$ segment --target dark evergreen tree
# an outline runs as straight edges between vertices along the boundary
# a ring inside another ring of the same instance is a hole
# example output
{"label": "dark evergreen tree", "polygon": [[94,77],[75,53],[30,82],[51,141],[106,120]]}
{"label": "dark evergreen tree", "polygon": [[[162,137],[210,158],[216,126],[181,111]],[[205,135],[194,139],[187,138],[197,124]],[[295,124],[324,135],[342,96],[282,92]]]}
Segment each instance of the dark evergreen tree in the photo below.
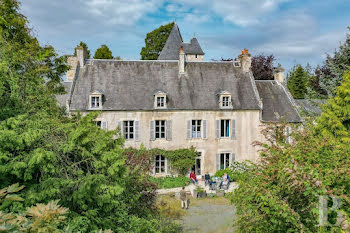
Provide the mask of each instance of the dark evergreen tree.
{"label": "dark evergreen tree", "polygon": [[108,47],[107,45],[101,45],[101,47],[97,49],[94,55],[94,59],[113,59],[112,52]]}
{"label": "dark evergreen tree", "polygon": [[306,71],[305,70],[301,65],[296,65],[296,66],[292,68],[292,70],[288,73],[287,78],[287,86],[292,95],[295,99],[303,99],[306,97],[309,78]]}
{"label": "dark evergreen tree", "polygon": [[140,53],[141,57],[141,60],[157,60],[159,55],[163,48],[167,40],[174,25],[174,22],[166,25],[163,25],[149,33],[147,35],[145,39],[145,47],[143,47]]}

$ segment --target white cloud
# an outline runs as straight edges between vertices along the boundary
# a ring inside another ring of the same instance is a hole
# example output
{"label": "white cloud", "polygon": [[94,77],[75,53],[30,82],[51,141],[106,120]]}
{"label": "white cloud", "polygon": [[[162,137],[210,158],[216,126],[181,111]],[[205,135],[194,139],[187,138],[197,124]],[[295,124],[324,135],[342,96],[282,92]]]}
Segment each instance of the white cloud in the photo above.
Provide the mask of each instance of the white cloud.
{"label": "white cloud", "polygon": [[281,3],[289,1],[290,0],[214,0],[194,0],[190,1],[184,0],[176,0],[177,3],[182,5],[185,8],[191,7],[202,12],[206,12],[206,14],[213,14],[217,15],[221,17],[226,21],[240,26],[247,26],[257,24],[259,23],[261,17],[272,12],[277,9]]}
{"label": "white cloud", "polygon": [[162,0],[151,0],[147,1],[143,0],[127,0],[129,1],[121,0],[83,0],[82,3],[86,6],[86,10],[88,11],[96,17],[110,24],[128,25],[132,25],[147,14],[156,11],[162,5]]}

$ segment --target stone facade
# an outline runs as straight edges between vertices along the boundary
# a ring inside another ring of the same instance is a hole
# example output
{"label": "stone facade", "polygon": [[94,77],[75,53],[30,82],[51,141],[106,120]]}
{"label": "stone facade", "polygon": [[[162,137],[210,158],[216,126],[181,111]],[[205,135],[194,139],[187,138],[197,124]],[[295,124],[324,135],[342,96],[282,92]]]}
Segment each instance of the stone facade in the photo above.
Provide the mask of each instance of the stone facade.
{"label": "stone facade", "polygon": [[186,61],[204,61],[204,55],[196,55],[186,54]]}
{"label": "stone facade", "polygon": [[[139,148],[142,144],[147,148],[158,148],[172,150],[182,148],[189,148],[193,145],[199,153],[201,151],[201,175],[207,171],[213,175],[218,169],[217,155],[223,152],[226,152],[234,155],[234,160],[239,161],[249,160],[253,161],[257,161],[258,157],[257,149],[251,144],[255,141],[263,139],[260,133],[261,127],[260,115],[259,111],[105,111],[95,120],[100,121],[107,122],[107,129],[112,130],[116,129],[121,121],[139,121],[139,133],[138,140],[133,139],[126,140],[125,147],[130,147]],[[171,139],[151,139],[150,122],[155,120],[160,120],[171,121]],[[203,126],[202,129],[202,138],[187,139],[187,122],[193,120],[206,120],[207,135],[205,140],[203,137]],[[227,138],[217,138],[216,131],[216,120],[235,120],[235,137],[232,139],[232,127],[230,127],[230,136]]]}

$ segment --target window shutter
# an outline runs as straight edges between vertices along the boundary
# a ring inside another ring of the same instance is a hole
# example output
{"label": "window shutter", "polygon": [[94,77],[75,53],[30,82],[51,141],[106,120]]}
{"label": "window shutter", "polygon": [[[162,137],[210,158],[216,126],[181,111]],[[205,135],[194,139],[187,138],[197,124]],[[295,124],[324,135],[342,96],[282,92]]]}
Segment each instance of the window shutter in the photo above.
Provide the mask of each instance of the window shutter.
{"label": "window shutter", "polygon": [[189,119],[187,122],[187,139],[191,139],[192,134],[191,129],[191,122]]}
{"label": "window shutter", "polygon": [[207,120],[203,120],[203,128],[202,129],[203,133],[202,131],[203,139],[207,139],[208,137],[208,133]]}
{"label": "window shutter", "polygon": [[108,127],[107,129],[107,121],[103,120],[102,122],[101,120],[101,128],[107,131]]}
{"label": "window shutter", "polygon": [[155,140],[155,121],[150,121],[150,140],[153,141]]}
{"label": "window shutter", "polygon": [[216,171],[219,171],[220,169],[220,154],[216,154]]}
{"label": "window shutter", "polygon": [[170,163],[168,159],[166,158],[165,157],[166,170],[166,174],[170,174],[171,172],[170,167]]}
{"label": "window shutter", "polygon": [[166,120],[166,138],[168,141],[172,140],[172,120],[168,120],[167,122]]}
{"label": "window shutter", "polygon": [[124,131],[123,133],[123,122],[122,121],[118,121],[118,126],[120,130],[121,135],[123,135]]}
{"label": "window shutter", "polygon": [[216,138],[219,139],[220,137],[220,120],[216,120]]}
{"label": "window shutter", "polygon": [[232,119],[231,125],[232,127],[232,131],[231,129],[232,133],[231,131],[232,136],[232,140],[233,138],[235,141],[236,137],[236,123],[235,119]]}
{"label": "window shutter", "polygon": [[138,121],[136,121],[134,122],[135,126],[135,141],[140,141],[140,122]]}

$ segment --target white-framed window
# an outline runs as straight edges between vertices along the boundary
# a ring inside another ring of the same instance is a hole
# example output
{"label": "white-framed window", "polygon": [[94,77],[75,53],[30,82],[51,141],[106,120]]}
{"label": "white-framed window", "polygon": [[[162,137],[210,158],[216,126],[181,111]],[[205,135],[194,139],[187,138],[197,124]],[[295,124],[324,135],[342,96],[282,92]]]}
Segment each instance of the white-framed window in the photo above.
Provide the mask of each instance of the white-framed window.
{"label": "white-framed window", "polygon": [[225,119],[221,119],[223,120],[220,120],[220,137],[222,138],[226,138],[230,137],[230,120]]}
{"label": "white-framed window", "polygon": [[135,125],[133,120],[129,120],[131,121],[123,121],[123,132],[125,139],[134,139],[134,131],[135,131],[134,129]]}
{"label": "white-framed window", "polygon": [[102,95],[103,97],[102,93],[95,91],[95,92],[89,95],[89,109],[92,110],[101,110],[102,108]]}
{"label": "white-framed window", "polygon": [[165,104],[165,97],[163,96],[158,96],[157,99],[157,108],[164,108]]}
{"label": "white-framed window", "polygon": [[241,66],[240,62],[237,58],[232,62],[234,63],[234,67],[240,67]]}
{"label": "white-framed window", "polygon": [[154,96],[155,97],[154,100],[154,108],[159,109],[166,109],[167,107],[167,95],[166,93],[162,91],[158,91]]}
{"label": "white-framed window", "polygon": [[155,174],[167,173],[166,172],[166,158],[162,155],[156,155],[155,158],[155,163],[154,170]]}
{"label": "white-framed window", "polygon": [[164,120],[156,120],[155,123],[155,139],[165,139],[166,137],[166,121]]}
{"label": "white-framed window", "polygon": [[226,109],[224,108],[230,108],[232,107],[231,96],[232,95],[224,94],[226,95],[221,95],[220,98],[220,108]]}
{"label": "white-framed window", "polygon": [[201,138],[202,125],[202,121],[200,120],[192,120],[191,123],[191,134],[192,138]]}
{"label": "white-framed window", "polygon": [[107,130],[107,121],[105,120],[96,120],[95,122],[97,127],[99,127],[101,129]]}
{"label": "white-framed window", "polygon": [[220,169],[224,169],[229,168],[230,164],[230,153],[220,153]]}

